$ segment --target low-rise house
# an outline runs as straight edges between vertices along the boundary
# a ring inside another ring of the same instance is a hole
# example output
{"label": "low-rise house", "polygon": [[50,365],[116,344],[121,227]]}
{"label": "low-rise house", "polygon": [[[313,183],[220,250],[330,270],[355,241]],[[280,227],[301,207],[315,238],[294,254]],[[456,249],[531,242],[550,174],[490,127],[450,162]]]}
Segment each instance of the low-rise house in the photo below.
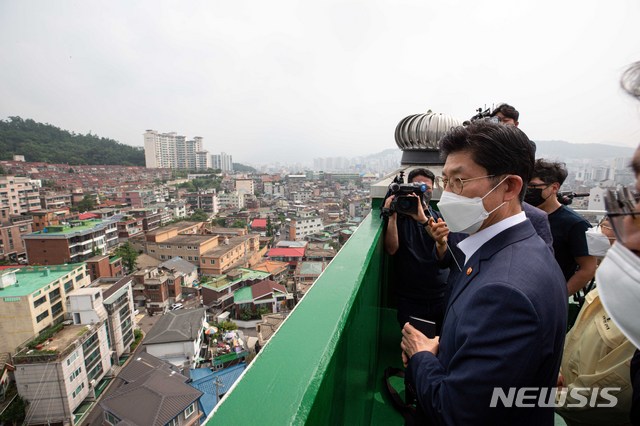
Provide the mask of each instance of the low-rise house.
{"label": "low-rise house", "polygon": [[7,219],[0,219],[0,260],[7,260],[14,262],[23,261],[26,257],[26,250],[23,240],[23,236],[31,233],[33,228],[33,221],[31,216],[23,215],[17,216],[12,216]]}
{"label": "low-rise house", "polygon": [[197,281],[198,275],[198,268],[191,263],[179,257],[175,257],[159,264],[159,268],[167,270],[175,274],[179,274],[183,277],[182,286],[187,287],[192,287],[195,281]]}
{"label": "low-rise house", "polygon": [[172,304],[182,299],[182,291],[183,277],[181,273],[175,273],[160,267],[136,271],[133,275],[134,283],[133,292],[136,305],[140,307],[145,307],[150,314],[165,312]]}
{"label": "low-rise house", "polygon": [[90,258],[86,261],[87,267],[91,280],[92,281],[102,277],[117,277],[123,275],[123,268],[122,259],[118,256],[111,257],[104,255],[99,255]]}
{"label": "low-rise house", "polygon": [[253,270],[266,272],[270,274],[270,278],[275,281],[280,281],[286,278],[287,274],[289,271],[289,265],[287,262],[283,262],[272,260],[266,259],[257,264],[252,267]]}
{"label": "low-rise house", "polygon": [[[200,359],[205,357],[200,354],[204,334],[204,330],[207,326],[205,308],[185,309],[167,312],[146,335],[143,341],[146,351],[153,356],[179,367],[186,366],[194,368]],[[206,352],[206,345],[204,351]]]}
{"label": "low-rise house", "polygon": [[292,307],[293,297],[283,285],[270,280],[264,280],[247,287],[242,288],[234,292],[234,303],[235,319],[242,319],[243,315],[248,314],[255,316],[264,311],[264,313],[277,313],[283,311],[287,311]]}
{"label": "low-rise house", "polygon": [[261,256],[260,251],[259,234],[249,234],[229,237],[227,236],[218,236],[219,244],[215,247],[203,252],[200,259],[200,272],[204,275],[221,275],[232,269],[240,267],[248,267],[258,262]]}
{"label": "low-rise house", "polygon": [[118,233],[118,237],[120,242],[124,242],[133,237],[143,234],[144,230],[142,217],[125,216],[117,223]]}
{"label": "low-rise house", "polygon": [[72,219],[69,208],[67,207],[62,208],[45,210],[39,210],[29,211],[27,214],[33,218],[33,231],[40,231],[49,226],[59,226],[62,222],[67,221]]}
{"label": "low-rise house", "polygon": [[301,291],[305,293],[309,286],[314,283],[327,266],[328,262],[303,261],[298,264],[294,273],[294,280],[297,290]]}
{"label": "low-rise house", "polygon": [[267,253],[267,255],[270,260],[274,260],[288,263],[291,270],[294,270],[299,262],[303,260],[306,252],[306,247],[277,247],[270,249]]}
{"label": "low-rise house", "polygon": [[185,383],[190,380],[165,362],[147,353],[142,352],[133,359],[129,363],[120,373],[117,380],[123,380],[124,384],[101,401],[100,405],[103,410],[103,424],[112,426],[119,425],[142,426],[188,426],[200,424],[203,416],[198,400],[204,393]]}
{"label": "low-rise house", "polygon": [[225,310],[233,306],[233,296],[235,291],[241,288],[258,282],[267,278],[271,275],[266,272],[253,270],[244,268],[238,268],[224,275],[205,282],[201,283],[201,292],[204,304],[209,307],[212,308]]}

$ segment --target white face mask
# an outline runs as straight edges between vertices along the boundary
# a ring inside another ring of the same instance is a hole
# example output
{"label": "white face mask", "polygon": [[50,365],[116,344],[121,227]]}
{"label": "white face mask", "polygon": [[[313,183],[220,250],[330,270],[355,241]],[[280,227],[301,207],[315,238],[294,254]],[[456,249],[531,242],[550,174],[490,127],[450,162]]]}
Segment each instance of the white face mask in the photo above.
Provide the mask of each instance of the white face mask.
{"label": "white face mask", "polygon": [[482,197],[469,198],[447,191],[442,192],[441,198],[437,205],[450,231],[472,234],[476,233],[480,228],[487,217],[505,204],[505,201],[490,212],[486,212],[482,200],[508,178],[506,177],[501,181]]}
{"label": "white face mask", "polygon": [[640,348],[640,322],[637,315],[640,304],[640,258],[620,243],[614,243],[596,271],[596,280],[601,300],[605,309],[613,320],[623,333],[636,347]]}
{"label": "white face mask", "polygon": [[599,257],[604,257],[611,246],[609,239],[606,235],[602,234],[598,228],[589,228],[585,233],[588,250],[589,255]]}

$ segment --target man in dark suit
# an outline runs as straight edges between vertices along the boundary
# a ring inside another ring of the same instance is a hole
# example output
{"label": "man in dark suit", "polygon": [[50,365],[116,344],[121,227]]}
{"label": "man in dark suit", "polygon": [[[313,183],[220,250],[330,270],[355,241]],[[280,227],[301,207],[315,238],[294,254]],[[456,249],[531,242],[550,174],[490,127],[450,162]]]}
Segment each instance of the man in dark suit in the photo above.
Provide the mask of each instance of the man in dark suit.
{"label": "man in dark suit", "polygon": [[[549,394],[555,387],[562,354],[567,316],[567,292],[563,275],[553,256],[522,211],[521,202],[533,169],[534,159],[527,136],[515,127],[479,121],[452,129],[441,141],[441,152],[446,160],[441,181],[444,191],[438,206],[450,231],[470,234],[457,248],[464,254],[462,270],[453,286],[446,312],[441,338],[429,339],[408,323],[403,327],[402,356],[407,366],[406,379],[415,391],[421,408],[432,424],[511,424],[552,425],[554,416],[553,400]],[[528,398],[510,406],[495,396],[525,391]],[[523,388],[536,388],[533,392]]]}

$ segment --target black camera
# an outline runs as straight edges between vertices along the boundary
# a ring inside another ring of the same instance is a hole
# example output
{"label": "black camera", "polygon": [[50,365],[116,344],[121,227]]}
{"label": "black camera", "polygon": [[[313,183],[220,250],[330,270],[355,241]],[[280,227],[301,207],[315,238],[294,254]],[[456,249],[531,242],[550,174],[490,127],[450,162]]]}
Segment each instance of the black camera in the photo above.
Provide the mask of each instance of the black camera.
{"label": "black camera", "polygon": [[478,108],[475,115],[468,120],[464,121],[463,124],[465,126],[476,120],[486,120],[494,122],[499,123],[498,117],[492,116],[492,112],[490,108]]}
{"label": "black camera", "polygon": [[565,191],[563,192],[559,192],[557,193],[557,197],[559,202],[564,205],[571,205],[574,198],[589,197],[590,193],[576,193],[572,191]]}
{"label": "black camera", "polygon": [[[390,213],[396,212],[407,215],[410,215],[418,212],[419,203],[423,208],[426,208],[430,200],[430,193],[426,184],[422,183],[410,183],[406,184],[393,182],[389,187],[390,194],[395,196],[389,207]],[[416,197],[409,195],[414,194],[418,196]]]}

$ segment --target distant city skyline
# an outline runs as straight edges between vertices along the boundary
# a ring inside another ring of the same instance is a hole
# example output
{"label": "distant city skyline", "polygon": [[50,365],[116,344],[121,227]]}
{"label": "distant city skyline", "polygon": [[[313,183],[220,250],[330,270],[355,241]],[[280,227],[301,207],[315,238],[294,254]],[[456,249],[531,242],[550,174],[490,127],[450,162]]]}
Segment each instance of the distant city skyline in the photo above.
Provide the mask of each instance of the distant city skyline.
{"label": "distant city skyline", "polygon": [[628,0],[611,4],[592,0],[574,4],[548,0],[519,2],[517,7],[505,7],[504,2],[367,2],[363,1],[300,3],[289,0],[277,2],[125,2],[1,2],[0,7],[0,33],[3,57],[8,65],[0,70],[0,120],[14,115],[45,122],[79,133],[91,133],[140,147],[145,129],[202,136],[204,151],[231,153],[237,163],[309,162],[318,157],[352,157],[395,147],[394,128],[405,116],[432,110],[466,120],[479,108],[507,101],[521,111],[520,126],[532,140],[563,140],[575,143],[604,143],[635,148],[640,140],[640,109],[619,87],[620,76],[629,64],[640,59],[640,42],[636,34],[640,3]]}

